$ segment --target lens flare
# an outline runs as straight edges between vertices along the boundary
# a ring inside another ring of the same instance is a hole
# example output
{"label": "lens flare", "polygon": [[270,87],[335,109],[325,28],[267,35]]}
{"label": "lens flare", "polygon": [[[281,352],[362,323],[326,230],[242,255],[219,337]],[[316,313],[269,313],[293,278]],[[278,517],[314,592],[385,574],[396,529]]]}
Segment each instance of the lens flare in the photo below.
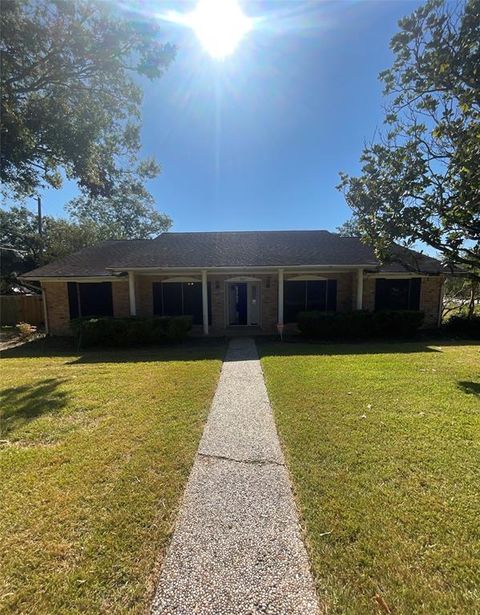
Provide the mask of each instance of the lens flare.
{"label": "lens flare", "polygon": [[167,15],[168,20],[190,27],[196,35],[202,46],[211,57],[220,60],[234,53],[239,43],[253,28],[253,20],[245,15],[236,0],[199,0],[194,10],[188,13],[183,14],[171,11]]}

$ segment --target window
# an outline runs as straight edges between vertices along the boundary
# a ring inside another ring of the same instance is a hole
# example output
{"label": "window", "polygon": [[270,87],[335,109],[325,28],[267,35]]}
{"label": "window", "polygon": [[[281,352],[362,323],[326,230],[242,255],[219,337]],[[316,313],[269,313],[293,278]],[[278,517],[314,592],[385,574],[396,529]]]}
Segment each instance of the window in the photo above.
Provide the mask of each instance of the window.
{"label": "window", "polygon": [[297,321],[298,312],[309,310],[328,311],[336,311],[336,306],[337,284],[337,280],[310,280],[306,281],[288,281],[284,282],[284,318],[287,323]]}
{"label": "window", "polygon": [[[193,324],[203,324],[202,284],[199,282],[159,282],[152,284],[153,296],[153,311],[155,315],[164,316],[176,316],[187,315],[192,316]],[[211,324],[211,292],[210,283],[208,283],[208,302],[209,324]]]}
{"label": "window", "polygon": [[113,316],[112,286],[111,282],[94,283],[84,283],[68,282],[68,291],[70,318],[102,316]]}
{"label": "window", "polygon": [[375,304],[375,310],[419,310],[420,296],[421,278],[412,278],[394,279],[378,278],[376,281]]}

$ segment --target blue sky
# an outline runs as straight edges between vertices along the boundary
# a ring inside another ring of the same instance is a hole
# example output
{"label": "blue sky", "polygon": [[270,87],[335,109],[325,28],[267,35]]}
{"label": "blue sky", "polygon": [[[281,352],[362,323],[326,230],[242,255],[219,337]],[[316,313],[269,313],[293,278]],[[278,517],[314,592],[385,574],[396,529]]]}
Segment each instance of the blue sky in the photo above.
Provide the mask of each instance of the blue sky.
{"label": "blue sky", "polygon": [[[392,64],[389,40],[397,30],[398,19],[412,12],[420,3],[412,0],[342,0],[335,2],[285,0],[281,2],[243,2],[244,11],[251,16],[264,16],[262,23],[242,41],[234,54],[223,61],[214,60],[202,49],[193,32],[181,26],[165,23],[165,39],[178,44],[178,57],[162,80],[144,84],[142,154],[155,157],[162,165],[162,174],[149,185],[159,210],[170,214],[174,231],[272,229],[334,229],[349,217],[349,210],[337,188],[339,170],[357,174],[362,146],[381,127],[383,98],[378,73]],[[63,215],[63,206],[77,191],[72,183],[59,190],[48,190],[43,193],[44,214]],[[182,11],[192,7],[184,3],[158,3]]]}

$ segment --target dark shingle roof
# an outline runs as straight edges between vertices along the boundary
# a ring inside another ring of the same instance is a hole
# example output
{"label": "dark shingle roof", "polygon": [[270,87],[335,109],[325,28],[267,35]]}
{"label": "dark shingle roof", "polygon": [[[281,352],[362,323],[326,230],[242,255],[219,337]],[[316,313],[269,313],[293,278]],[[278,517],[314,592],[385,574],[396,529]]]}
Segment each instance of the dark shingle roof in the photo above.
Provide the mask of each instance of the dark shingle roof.
{"label": "dark shingle roof", "polygon": [[85,248],[68,256],[54,261],[44,266],[40,267],[21,276],[34,279],[38,277],[56,277],[111,276],[112,272],[105,269],[110,266],[111,262],[119,258],[133,254],[143,242],[142,240],[125,240],[123,241],[105,241]]}
{"label": "dark shingle roof", "polygon": [[[326,266],[363,266],[374,269],[380,267],[371,247],[352,237],[343,237],[327,231],[245,231],[232,232],[164,233],[154,240],[108,241],[82,250],[72,255],[25,274],[29,278],[61,276],[102,276],[112,274],[108,269],[151,268],[168,268],[253,267]],[[435,259],[403,248],[396,249],[404,255],[408,255],[412,263],[412,268],[425,273],[438,273],[442,271],[441,263]],[[382,271],[401,272],[407,270],[401,264],[392,262],[383,266]]]}

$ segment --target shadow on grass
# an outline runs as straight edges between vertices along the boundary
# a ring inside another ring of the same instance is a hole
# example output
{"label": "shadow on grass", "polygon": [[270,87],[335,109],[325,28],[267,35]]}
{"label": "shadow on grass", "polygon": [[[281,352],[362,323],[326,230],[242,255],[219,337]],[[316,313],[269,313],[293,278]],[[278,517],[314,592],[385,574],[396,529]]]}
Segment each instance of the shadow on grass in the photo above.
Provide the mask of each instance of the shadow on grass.
{"label": "shadow on grass", "polygon": [[397,340],[385,341],[381,340],[348,342],[344,341],[333,342],[309,341],[300,338],[290,338],[283,342],[276,340],[257,340],[257,346],[261,357],[272,356],[298,356],[321,355],[364,355],[387,354],[435,353],[440,352],[442,347],[454,346],[471,345],[475,343],[467,340],[455,341],[441,339]]}
{"label": "shadow on grass", "polygon": [[480,397],[480,383],[478,383],[471,381],[461,381],[457,382],[458,389],[459,387],[463,392]]}
{"label": "shadow on grass", "polygon": [[20,346],[2,351],[1,355],[2,360],[9,359],[60,357],[65,357],[67,364],[108,363],[119,363],[185,361],[194,361],[218,359],[223,359],[226,345],[223,338],[191,338],[182,343],[157,345],[137,346],[126,348],[93,348],[78,350],[73,338],[57,338],[53,337],[34,341]]}
{"label": "shadow on grass", "polygon": [[68,398],[68,394],[64,391],[57,390],[64,380],[56,378],[51,378],[39,381],[31,385],[25,385],[17,387],[11,387],[0,392],[0,401],[3,416],[2,420],[1,431],[2,436],[8,435],[28,423],[45,414],[54,412],[62,408],[67,404]]}

